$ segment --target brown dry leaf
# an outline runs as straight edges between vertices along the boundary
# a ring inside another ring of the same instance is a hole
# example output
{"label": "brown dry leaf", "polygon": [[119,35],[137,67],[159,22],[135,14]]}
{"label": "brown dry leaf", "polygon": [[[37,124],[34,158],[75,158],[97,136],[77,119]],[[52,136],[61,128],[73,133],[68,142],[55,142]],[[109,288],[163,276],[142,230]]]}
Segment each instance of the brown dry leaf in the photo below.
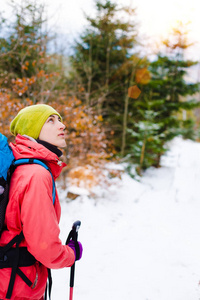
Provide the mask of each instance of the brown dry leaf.
{"label": "brown dry leaf", "polygon": [[128,92],[128,96],[131,98],[136,99],[140,96],[141,92],[141,90],[137,87],[139,86],[135,85],[130,87],[129,86]]}
{"label": "brown dry leaf", "polygon": [[151,76],[150,78],[150,73],[147,68],[141,68],[143,69],[138,69],[136,72],[136,82],[142,84],[148,84],[150,80]]}

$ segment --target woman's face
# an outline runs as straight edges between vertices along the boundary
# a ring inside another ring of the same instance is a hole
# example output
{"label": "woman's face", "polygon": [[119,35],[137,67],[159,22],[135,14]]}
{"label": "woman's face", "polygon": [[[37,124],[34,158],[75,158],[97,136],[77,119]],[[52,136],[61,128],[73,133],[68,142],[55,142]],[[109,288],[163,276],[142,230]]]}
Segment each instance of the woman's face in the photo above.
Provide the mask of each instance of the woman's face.
{"label": "woman's face", "polygon": [[61,121],[59,116],[57,115],[51,115],[46,121],[43,126],[40,133],[39,138],[39,139],[47,142],[53,145],[61,148],[66,146],[65,136],[64,132],[65,126]]}

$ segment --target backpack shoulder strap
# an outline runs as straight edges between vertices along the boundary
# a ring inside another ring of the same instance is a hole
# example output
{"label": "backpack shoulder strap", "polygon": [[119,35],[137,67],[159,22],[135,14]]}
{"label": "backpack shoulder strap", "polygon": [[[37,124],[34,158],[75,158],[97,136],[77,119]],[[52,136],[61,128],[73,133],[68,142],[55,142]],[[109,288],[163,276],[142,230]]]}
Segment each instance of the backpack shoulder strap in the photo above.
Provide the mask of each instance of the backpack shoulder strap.
{"label": "backpack shoulder strap", "polygon": [[55,203],[55,197],[56,193],[55,182],[51,171],[49,167],[42,161],[38,159],[30,158],[21,158],[23,159],[14,160],[13,162],[13,166],[16,167],[21,165],[30,164],[37,164],[42,166],[47,170],[50,172],[52,179],[53,188],[52,192],[53,204]]}
{"label": "backpack shoulder strap", "polygon": [[[20,254],[21,247],[20,249],[19,245],[24,237],[22,230],[21,233],[13,238],[10,242],[0,249],[0,268],[2,268],[1,264],[2,261],[3,266],[3,268],[11,267],[11,271],[11,275],[8,288],[6,297],[7,299],[11,299],[13,289],[16,275],[17,273],[27,285],[31,287],[33,283],[28,279],[28,278],[19,268],[20,265],[18,265],[20,261],[19,258],[21,257]],[[52,179],[53,187],[52,191],[53,205],[55,202],[55,194],[56,196],[55,182],[53,176],[49,167],[42,161],[38,159],[28,158],[23,158],[25,159],[21,159],[15,160],[13,161],[10,168],[9,167],[8,181],[8,183],[10,179],[12,175],[12,174],[17,166],[29,164],[36,164],[40,165],[50,172]],[[7,265],[7,260],[8,254],[9,250],[10,252],[14,258],[14,263],[12,265]],[[31,256],[31,261],[29,261],[30,257],[30,253],[25,249],[26,251],[23,255],[28,253],[28,265],[33,265],[31,264],[35,263],[35,258]],[[11,249],[14,244],[17,246],[13,248],[14,252],[11,253]],[[2,256],[3,257],[3,261],[1,260]],[[26,264],[25,266],[27,266],[27,262]],[[23,264],[21,265],[24,266]]]}

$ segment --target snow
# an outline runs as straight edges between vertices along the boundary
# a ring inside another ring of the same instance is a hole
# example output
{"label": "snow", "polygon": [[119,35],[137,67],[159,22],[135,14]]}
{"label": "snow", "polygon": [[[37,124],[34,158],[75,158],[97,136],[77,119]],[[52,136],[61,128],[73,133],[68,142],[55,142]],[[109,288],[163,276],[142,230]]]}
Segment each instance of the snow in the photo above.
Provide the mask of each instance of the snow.
{"label": "snow", "polygon": [[[200,143],[176,138],[171,143],[170,150],[162,159],[162,167],[158,169],[151,168],[145,173],[140,182],[133,179],[125,172],[122,176],[122,180],[106,189],[102,189],[101,194],[98,199],[91,198],[85,193],[74,201],[69,202],[65,200],[66,194],[60,191],[62,210],[62,216],[60,225],[61,231],[61,238],[64,243],[74,221],[78,220],[82,222],[79,232],[79,240],[83,243],[84,250],[82,259],[76,263],[75,282],[73,300],[108,300],[112,299],[119,300],[200,300],[200,288],[199,284],[200,278]],[[69,285],[70,269],[53,270],[53,284],[52,299],[69,299]]]}

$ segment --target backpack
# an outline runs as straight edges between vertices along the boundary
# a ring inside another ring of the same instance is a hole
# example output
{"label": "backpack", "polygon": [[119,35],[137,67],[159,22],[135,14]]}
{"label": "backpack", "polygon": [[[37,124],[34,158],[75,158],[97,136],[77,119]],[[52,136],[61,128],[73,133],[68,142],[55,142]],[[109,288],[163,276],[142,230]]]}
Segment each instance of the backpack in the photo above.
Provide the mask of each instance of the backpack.
{"label": "backpack", "polygon": [[[55,182],[52,174],[50,170],[46,164],[42,160],[30,158],[26,158],[15,160],[11,149],[8,143],[7,139],[4,135],[0,133],[0,236],[4,228],[4,222],[6,209],[9,199],[9,188],[11,177],[14,171],[17,167],[21,165],[32,164],[38,164],[42,166],[51,173],[53,187],[52,192],[53,205],[55,201]],[[12,268],[11,275],[6,297],[7,299],[11,298],[13,288],[16,275],[17,273],[28,286],[32,286],[33,284],[27,277],[19,268],[20,267],[33,265],[37,261],[28,251],[26,247],[18,247],[24,237],[22,232],[13,238],[8,244],[3,247],[0,247],[0,269],[7,268]]]}

